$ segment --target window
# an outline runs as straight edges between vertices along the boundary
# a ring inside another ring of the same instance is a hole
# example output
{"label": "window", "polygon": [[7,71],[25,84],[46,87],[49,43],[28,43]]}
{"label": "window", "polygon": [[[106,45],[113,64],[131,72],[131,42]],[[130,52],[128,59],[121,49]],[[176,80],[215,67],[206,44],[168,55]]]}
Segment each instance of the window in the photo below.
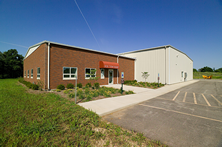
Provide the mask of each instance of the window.
{"label": "window", "polygon": [[27,78],[29,78],[29,71],[28,69]]}
{"label": "window", "polygon": [[31,78],[33,78],[33,69],[31,69]]}
{"label": "window", "polygon": [[26,70],[24,73],[24,77],[26,77]]}
{"label": "window", "polygon": [[65,80],[76,79],[77,75],[77,68],[75,67],[63,67],[63,79]]}
{"label": "window", "polygon": [[101,69],[101,79],[104,79],[104,69]]}
{"label": "window", "polygon": [[96,69],[94,68],[85,68],[85,79],[87,79],[91,78],[96,77]]}
{"label": "window", "polygon": [[40,79],[40,68],[37,68],[37,79]]}
{"label": "window", "polygon": [[183,77],[183,70],[181,73],[181,77]]}

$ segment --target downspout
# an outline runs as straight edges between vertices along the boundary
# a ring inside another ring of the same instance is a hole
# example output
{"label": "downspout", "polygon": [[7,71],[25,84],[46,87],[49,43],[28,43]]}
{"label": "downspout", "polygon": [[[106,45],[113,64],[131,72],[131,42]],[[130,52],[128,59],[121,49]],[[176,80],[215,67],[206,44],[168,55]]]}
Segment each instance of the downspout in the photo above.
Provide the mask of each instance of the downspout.
{"label": "downspout", "polygon": [[169,50],[169,58],[168,56],[169,60],[169,80],[168,84],[170,84],[170,48],[168,48]]}
{"label": "downspout", "polygon": [[[118,72],[118,68],[117,71],[117,85],[118,83],[118,74],[119,76]],[[117,58],[117,64],[119,60],[119,54]]]}
{"label": "downspout", "polygon": [[50,43],[48,41],[48,90],[50,90],[50,80],[49,77],[50,79],[49,73],[50,75],[50,70],[49,72],[50,68]]}
{"label": "downspout", "polygon": [[166,45],[165,48],[165,85],[166,83],[166,76],[167,78],[166,73]]}

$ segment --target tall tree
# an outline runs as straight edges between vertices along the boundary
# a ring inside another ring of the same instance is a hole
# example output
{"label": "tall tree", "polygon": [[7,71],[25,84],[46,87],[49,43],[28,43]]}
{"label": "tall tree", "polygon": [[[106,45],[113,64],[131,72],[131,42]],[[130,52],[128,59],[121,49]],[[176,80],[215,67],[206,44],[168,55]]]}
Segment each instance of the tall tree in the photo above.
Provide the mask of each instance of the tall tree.
{"label": "tall tree", "polygon": [[198,70],[201,72],[213,72],[213,69],[207,66],[204,67]]}
{"label": "tall tree", "polygon": [[2,65],[1,68],[1,73],[2,77],[0,77],[1,78],[15,78],[19,77],[23,75],[23,58],[25,58],[21,55],[17,53],[19,52],[15,49],[11,49],[2,53],[0,53],[0,65]]}
{"label": "tall tree", "polygon": [[4,76],[4,72],[3,74],[4,68],[4,57],[2,52],[0,50],[0,78],[3,78]]}
{"label": "tall tree", "polygon": [[193,68],[193,72],[197,72],[197,69]]}
{"label": "tall tree", "polygon": [[222,68],[218,68],[220,69],[215,70],[215,72],[221,72],[222,74]]}

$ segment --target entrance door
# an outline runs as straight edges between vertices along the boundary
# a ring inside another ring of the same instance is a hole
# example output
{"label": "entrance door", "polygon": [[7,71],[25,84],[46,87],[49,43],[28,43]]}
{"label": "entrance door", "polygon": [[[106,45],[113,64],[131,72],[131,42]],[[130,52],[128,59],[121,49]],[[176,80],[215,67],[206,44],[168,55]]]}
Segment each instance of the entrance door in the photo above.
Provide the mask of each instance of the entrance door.
{"label": "entrance door", "polygon": [[108,82],[109,84],[113,84],[113,70],[111,69],[109,69],[108,76],[109,74]]}
{"label": "entrance door", "polygon": [[185,71],[184,80],[185,81],[187,81],[187,73]]}

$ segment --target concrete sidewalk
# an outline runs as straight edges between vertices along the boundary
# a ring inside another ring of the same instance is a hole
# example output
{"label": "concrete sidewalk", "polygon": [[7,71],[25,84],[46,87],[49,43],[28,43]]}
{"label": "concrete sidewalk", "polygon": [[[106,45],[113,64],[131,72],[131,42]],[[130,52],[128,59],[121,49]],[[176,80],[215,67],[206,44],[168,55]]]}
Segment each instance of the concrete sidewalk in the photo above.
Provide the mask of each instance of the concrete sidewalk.
{"label": "concrete sidewalk", "polygon": [[[83,107],[97,113],[98,115],[102,116],[122,109],[128,107],[145,101],[151,99],[169,92],[194,83],[198,82],[200,80],[191,80],[193,81],[189,81],[165,86],[158,89],[151,89],[138,87],[128,86],[124,85],[124,90],[133,90],[136,94],[127,95],[116,97],[107,98],[93,101],[82,103],[78,104]],[[109,87],[120,88],[120,84],[116,84],[114,85],[109,85]]]}

